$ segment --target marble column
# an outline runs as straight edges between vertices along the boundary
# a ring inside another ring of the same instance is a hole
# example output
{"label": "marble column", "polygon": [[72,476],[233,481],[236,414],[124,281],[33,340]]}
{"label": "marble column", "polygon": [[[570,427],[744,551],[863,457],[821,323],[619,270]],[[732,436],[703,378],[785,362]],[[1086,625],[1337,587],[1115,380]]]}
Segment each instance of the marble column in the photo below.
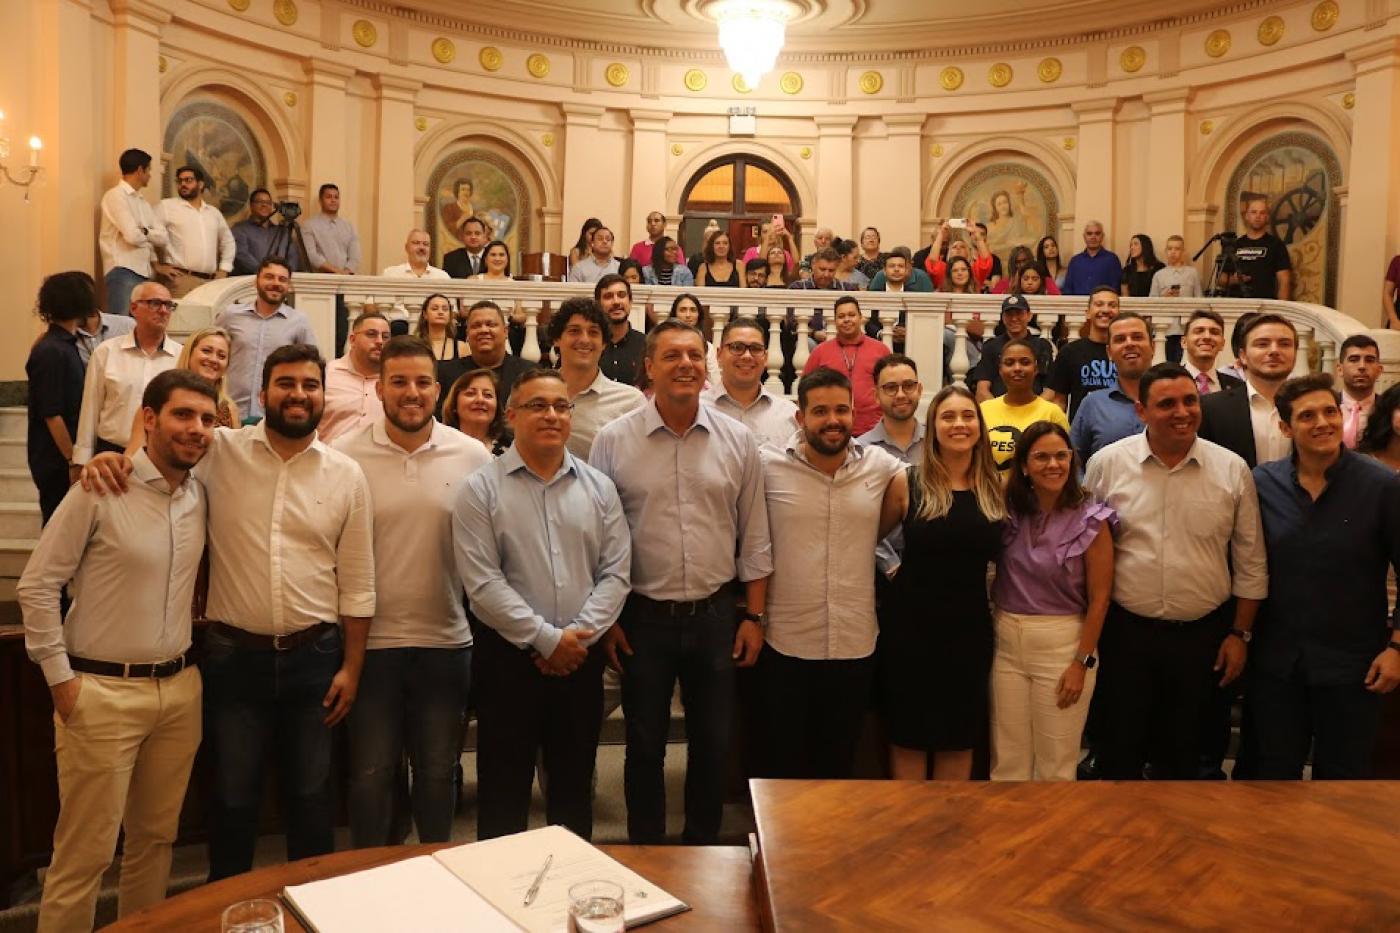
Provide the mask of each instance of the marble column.
{"label": "marble column", "polygon": [[307,105],[308,116],[306,180],[307,215],[314,214],[318,209],[316,202],[318,186],[325,183],[345,184],[348,162],[346,85],[355,72],[354,68],[322,58],[308,58],[302,62],[309,86]]}
{"label": "marble column", "polygon": [[1121,256],[1125,254],[1130,232],[1116,230],[1114,217],[1115,117],[1120,103],[1116,97],[1073,103],[1072,108],[1078,120],[1078,159],[1074,210],[1077,232],[1071,243],[1062,242],[1062,249],[1067,256],[1082,250],[1082,229],[1093,219],[1105,225],[1105,246]]}
{"label": "marble column", "polygon": [[915,252],[922,246],[920,229],[923,181],[922,130],[926,118],[924,114],[886,115],[883,119],[888,131],[888,141],[886,152],[890,160],[887,165],[900,167],[883,178],[883,183],[898,189],[891,205],[895,213],[886,212],[889,229],[883,233],[886,248],[901,244],[907,245]]}
{"label": "marble column", "polygon": [[[561,105],[565,123],[564,140],[563,216],[562,229],[571,232],[579,229],[588,217],[610,218],[617,215],[618,204],[609,204],[594,180],[598,169],[596,157],[600,133],[600,123],[604,108],[598,106],[567,103]],[[615,231],[615,250],[625,251],[627,247],[623,242],[621,234]],[[570,241],[564,244],[566,248],[574,244]]]}
{"label": "marble column", "polygon": [[1150,110],[1147,153],[1149,183],[1146,189],[1146,232],[1153,238],[1158,258],[1164,258],[1165,241],[1168,236],[1184,234],[1185,209],[1188,163],[1186,148],[1187,111],[1193,93],[1189,87],[1150,93],[1143,97]]}
{"label": "marble column", "polygon": [[414,226],[414,146],[418,135],[413,127],[415,99],[423,84],[416,81],[380,74],[374,76],[373,84],[378,96],[377,157],[374,236],[373,244],[362,242],[365,256],[361,274],[376,274],[385,267],[405,261],[403,246],[408,231]]}
{"label": "marble column", "polygon": [[838,236],[849,237],[857,235],[854,226],[853,144],[852,133],[857,120],[856,116],[819,116],[814,119],[818,131],[817,154],[817,205],[802,205],[804,213],[816,217],[819,225],[831,227]]}
{"label": "marble column", "polygon": [[617,235],[619,241],[615,247],[619,255],[625,255],[631,244],[645,238],[647,234],[645,221],[646,215],[656,210],[668,216],[674,213],[674,207],[665,203],[667,158],[666,147],[667,126],[672,116],[671,112],[640,109],[629,111],[633,128],[631,153],[632,165],[630,184],[630,210],[628,214],[629,226],[625,236],[620,230]]}
{"label": "marble column", "polygon": [[1337,309],[1374,327],[1383,325],[1380,288],[1390,260],[1400,247],[1400,127],[1395,115],[1400,111],[1400,37],[1391,36],[1346,52],[1346,57],[1355,70],[1355,107],[1352,114],[1351,158],[1345,174],[1348,189],[1359,194],[1347,203],[1342,243]]}
{"label": "marble column", "polygon": [[[118,152],[94,139],[93,127],[99,124],[94,88],[92,9],[91,0],[55,0],[35,6],[39,26],[38,63],[40,79],[36,84],[37,132],[45,145],[42,151],[44,208],[36,214],[42,232],[36,240],[42,269],[90,269],[96,252],[97,224],[72,224],[72,217],[94,216],[94,200],[102,192],[94,190],[93,179],[101,179],[103,188],[116,181]],[[13,133],[13,153],[28,155],[19,145],[19,133]],[[159,159],[158,141],[146,150]],[[158,99],[152,101],[152,108],[158,111]]]}
{"label": "marble column", "polygon": [[[155,156],[151,181],[146,193],[153,200],[160,189],[164,166],[159,164],[162,147],[160,104],[159,46],[162,27],[171,20],[172,14],[164,5],[148,0],[110,0],[113,17],[113,49],[111,94],[113,141],[111,149],[113,155],[111,172],[116,176],[115,156],[127,148],[139,148]],[[81,27],[90,30],[90,23]]]}

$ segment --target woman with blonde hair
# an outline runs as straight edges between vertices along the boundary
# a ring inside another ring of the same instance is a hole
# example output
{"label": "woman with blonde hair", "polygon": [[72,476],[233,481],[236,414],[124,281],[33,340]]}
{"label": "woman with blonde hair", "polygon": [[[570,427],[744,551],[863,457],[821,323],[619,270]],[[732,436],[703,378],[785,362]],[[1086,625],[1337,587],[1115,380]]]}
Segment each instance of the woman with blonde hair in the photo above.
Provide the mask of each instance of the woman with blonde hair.
{"label": "woman with blonde hair", "polygon": [[[231,347],[231,337],[226,330],[215,326],[197,331],[186,341],[175,368],[191,371],[209,381],[216,389],[219,400],[216,417],[218,426],[233,428],[240,425],[238,408],[227,392],[226,375]],[[146,438],[142,411],[138,408],[125,452],[128,457],[132,456],[144,446]]]}
{"label": "woman with blonde hair", "polygon": [[929,405],[922,462],[909,468],[909,500],[903,523],[903,560],[891,583],[880,635],[880,701],[890,743],[891,777],[901,780],[968,780],[971,776],[973,749],[985,740],[988,724],[989,686],[995,641],[987,591],[987,569],[1000,553],[1006,511],[1003,490],[979,408],[971,391],[955,384],[939,391]]}

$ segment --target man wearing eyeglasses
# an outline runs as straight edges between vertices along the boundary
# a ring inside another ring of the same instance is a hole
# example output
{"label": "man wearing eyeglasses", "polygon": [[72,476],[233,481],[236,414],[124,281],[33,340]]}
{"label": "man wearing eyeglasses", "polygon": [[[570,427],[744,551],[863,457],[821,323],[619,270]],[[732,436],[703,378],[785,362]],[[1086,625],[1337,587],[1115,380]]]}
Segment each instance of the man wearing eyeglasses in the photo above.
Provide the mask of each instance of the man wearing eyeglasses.
{"label": "man wearing eyeglasses", "polygon": [[132,291],[130,313],[136,323],[132,333],[105,342],[94,350],[87,368],[83,399],[74,447],[74,464],[85,464],[94,454],[109,451],[123,453],[130,437],[145,386],[158,374],[176,366],[182,345],[167,336],[168,322],[176,305],[165,286],[155,282],[143,282]]}
{"label": "man wearing eyeglasses", "polygon": [[617,491],[611,479],[567,451],[573,406],[564,377],[555,371],[535,368],[520,375],[512,388],[506,414],[515,443],[500,457],[469,476],[458,493],[453,522],[456,559],[473,614],[481,621],[475,642],[473,672],[478,720],[479,839],[526,830],[535,763],[542,750],[546,787],[546,819],[589,840],[592,829],[592,780],[602,719],[604,652],[599,642],[621,613],[631,582],[631,536]]}
{"label": "man wearing eyeglasses", "polygon": [[[923,461],[925,426],[916,416],[923,391],[915,361],[904,354],[890,354],[878,360],[874,368],[876,396],[883,413],[882,419],[876,426],[855,441],[860,445],[878,447],[908,465],[917,465]],[[897,527],[879,543],[875,551],[877,567],[884,578],[891,579],[901,564],[902,529]]]}
{"label": "man wearing eyeglasses", "polygon": [[754,318],[736,318],[729,321],[723,329],[717,356],[721,372],[721,385],[711,385],[702,393],[702,400],[721,412],[739,421],[751,430],[761,444],[782,450],[796,430],[796,407],[792,402],[765,389],[761,381],[766,370],[767,354],[762,325]]}
{"label": "man wearing eyeglasses", "polygon": [[[278,236],[284,232],[282,225],[271,222],[276,206],[272,195],[266,188],[257,188],[251,194],[249,204],[249,217],[232,226],[232,233],[236,247],[232,275],[256,275],[261,261],[271,254],[274,246],[286,238]],[[289,243],[282,251],[290,272],[303,271],[298,250]]]}

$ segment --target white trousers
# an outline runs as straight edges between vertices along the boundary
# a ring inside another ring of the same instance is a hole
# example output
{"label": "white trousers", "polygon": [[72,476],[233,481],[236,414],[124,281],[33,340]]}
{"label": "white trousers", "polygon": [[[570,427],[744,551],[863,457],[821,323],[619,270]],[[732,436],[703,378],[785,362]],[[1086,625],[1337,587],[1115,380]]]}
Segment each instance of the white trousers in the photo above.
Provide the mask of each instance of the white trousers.
{"label": "white trousers", "polygon": [[1057,684],[1076,653],[1082,628],[1082,616],[1023,615],[999,610],[995,611],[996,648],[991,677],[991,779],[996,780],[1074,780],[1087,713],[1094,688],[1097,669],[1087,670],[1082,695],[1076,703],[1063,710],[1057,704]]}

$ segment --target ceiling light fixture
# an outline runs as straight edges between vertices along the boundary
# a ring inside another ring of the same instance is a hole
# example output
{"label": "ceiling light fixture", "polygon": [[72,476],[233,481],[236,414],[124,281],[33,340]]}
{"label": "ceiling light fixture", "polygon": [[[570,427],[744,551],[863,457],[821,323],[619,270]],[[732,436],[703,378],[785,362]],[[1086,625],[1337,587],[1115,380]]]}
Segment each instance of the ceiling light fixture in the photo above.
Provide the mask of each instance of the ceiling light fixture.
{"label": "ceiling light fixture", "polygon": [[793,5],[785,0],[719,0],[705,10],[717,22],[719,42],[730,68],[741,76],[749,88],[757,87],[763,75],[772,70],[785,41],[785,28],[795,11]]}

